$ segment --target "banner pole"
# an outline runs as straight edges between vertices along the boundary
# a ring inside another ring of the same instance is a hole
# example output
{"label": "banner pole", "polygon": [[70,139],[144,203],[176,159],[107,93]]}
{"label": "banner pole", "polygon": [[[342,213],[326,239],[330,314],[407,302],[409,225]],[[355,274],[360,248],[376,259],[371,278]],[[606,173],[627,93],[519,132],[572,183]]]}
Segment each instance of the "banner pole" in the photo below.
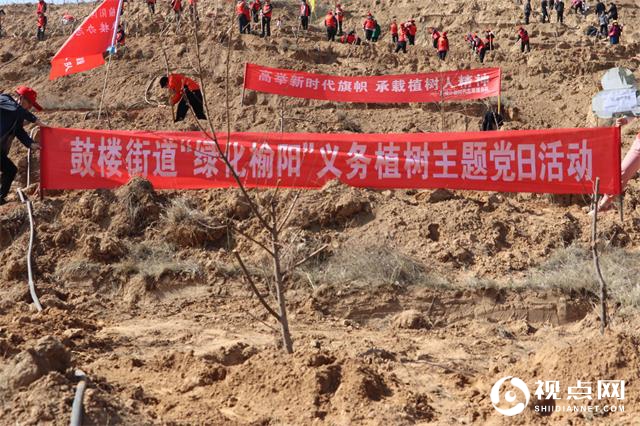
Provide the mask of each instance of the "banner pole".
{"label": "banner pole", "polygon": [[243,79],[243,86],[241,100],[241,106],[244,106],[245,93],[246,85],[246,76],[248,63],[246,61],[245,63]]}
{"label": "banner pole", "polygon": [[280,123],[280,132],[281,134],[284,133],[284,122],[285,118],[284,116],[285,112],[284,103],[285,103],[284,99],[281,99],[281,104]]}
{"label": "banner pole", "polygon": [[497,111],[499,115],[501,112],[501,100],[502,82],[502,72],[500,68],[499,75],[499,92],[497,104]]}
{"label": "banner pole", "polygon": [[440,105],[441,125],[441,132],[444,132],[445,123],[444,110],[444,88],[441,80],[439,78],[440,90]]}
{"label": "banner pole", "polygon": [[111,61],[113,54],[109,53],[109,59],[107,65],[104,83],[103,86],[102,93],[99,106],[98,115],[98,121],[100,121],[102,108],[106,92],[108,80]]}

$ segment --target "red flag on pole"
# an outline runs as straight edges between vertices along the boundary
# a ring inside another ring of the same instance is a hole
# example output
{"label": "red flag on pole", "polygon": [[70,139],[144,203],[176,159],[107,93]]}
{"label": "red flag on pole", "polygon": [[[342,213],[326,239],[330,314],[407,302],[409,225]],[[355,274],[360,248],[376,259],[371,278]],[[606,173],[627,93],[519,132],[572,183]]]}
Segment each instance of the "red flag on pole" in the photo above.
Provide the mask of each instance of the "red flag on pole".
{"label": "red flag on pole", "polygon": [[74,32],[57,53],[51,61],[52,66],[50,74],[50,80],[60,77],[92,69],[104,64],[104,52],[114,45],[118,26],[122,0],[106,0],[95,9]]}

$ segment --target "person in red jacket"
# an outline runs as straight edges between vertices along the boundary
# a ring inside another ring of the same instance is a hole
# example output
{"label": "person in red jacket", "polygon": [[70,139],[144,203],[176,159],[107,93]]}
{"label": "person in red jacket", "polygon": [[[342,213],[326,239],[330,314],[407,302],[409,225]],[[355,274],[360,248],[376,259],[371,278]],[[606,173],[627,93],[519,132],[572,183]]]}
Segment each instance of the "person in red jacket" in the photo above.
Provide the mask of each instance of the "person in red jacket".
{"label": "person in red jacket", "polygon": [[39,0],[37,7],[36,15],[45,14],[46,14],[47,10],[47,3],[43,0]]}
{"label": "person in red jacket", "polygon": [[396,21],[396,17],[393,17],[392,20],[390,27],[390,31],[392,39],[392,43],[397,44],[398,40],[398,26]]}
{"label": "person in red jacket", "polygon": [[261,37],[271,37],[271,31],[270,26],[273,8],[271,4],[270,0],[266,0],[262,8],[261,15],[262,13],[262,30]]}
{"label": "person in red jacket", "polygon": [[348,44],[359,45],[361,44],[361,39],[357,35],[355,30],[351,30],[348,34],[344,34],[340,37],[339,41],[342,43]]}
{"label": "person in red jacket", "polygon": [[250,34],[250,10],[244,0],[238,0],[236,6],[236,14],[238,21],[239,30],[240,34]]}
{"label": "person in red jacket", "polygon": [[122,25],[118,25],[118,30],[116,34],[116,43],[118,47],[124,47],[125,45],[126,35],[124,29]]}
{"label": "person in red jacket", "polygon": [[396,48],[395,53],[398,53],[401,49],[403,53],[407,53],[407,48],[406,50],[407,42],[407,35],[408,29],[406,28],[406,24],[402,23],[401,23],[399,28],[398,35],[398,40],[396,44]]}
{"label": "person in red jacket", "polygon": [[435,27],[432,27],[431,30],[432,41],[434,49],[437,49],[438,47],[438,41],[440,37],[440,33],[438,31]]}
{"label": "person in red jacket", "polygon": [[415,45],[415,37],[417,33],[417,27],[414,19],[410,19],[405,25],[405,27],[407,31],[407,36],[408,44],[411,45]]}
{"label": "person in red jacket", "polygon": [[522,27],[519,27],[518,33],[517,40],[519,40],[521,44],[521,52],[524,53],[526,49],[529,53],[530,51],[530,44],[528,32]]}
{"label": "person in red jacket", "polygon": [[182,0],[172,0],[170,4],[171,4],[171,8],[174,12],[175,19],[177,31],[179,31],[180,27],[181,17],[181,13],[183,8],[182,4]]}
{"label": "person in red jacket", "polygon": [[146,0],[146,3],[148,7],[148,9],[151,14],[155,14],[155,8],[156,0]]}
{"label": "person in red jacket", "polygon": [[377,24],[371,13],[368,13],[365,20],[363,24],[364,34],[365,34],[365,38],[367,41],[371,41]]}
{"label": "person in red jacket", "polygon": [[199,85],[193,80],[181,74],[176,73],[163,76],[160,80],[160,84],[161,88],[167,88],[171,97],[169,102],[173,105],[178,104],[176,115],[174,122],[178,122],[184,120],[188,111],[189,105],[198,119],[207,119],[204,110],[203,97]]}
{"label": "person in red jacket", "polygon": [[444,61],[446,58],[447,53],[449,49],[449,42],[447,36],[447,32],[443,32],[440,36],[437,43],[438,55],[440,59]]}
{"label": "person in red jacket", "polygon": [[335,41],[335,37],[337,32],[337,20],[332,11],[328,11],[325,19],[324,24],[326,28],[327,34],[327,41]]}
{"label": "person in red jacket", "polygon": [[487,47],[480,37],[476,34],[474,39],[474,43],[475,49],[481,63],[483,63],[487,48]]}
{"label": "person in red jacket", "polygon": [[262,4],[260,0],[254,0],[254,1],[250,3],[250,5],[251,15],[254,23],[259,23],[260,21],[260,15],[262,8]]}
{"label": "person in red jacket", "polygon": [[47,22],[47,18],[45,14],[44,13],[40,13],[38,14],[37,23],[37,40],[42,42],[45,38],[45,34]]}
{"label": "person in red jacket", "polygon": [[311,10],[309,5],[306,0],[301,0],[300,11],[300,16],[301,26],[303,30],[308,30],[309,21],[309,17],[311,13]]}
{"label": "person in red jacket", "polygon": [[343,34],[343,28],[344,12],[341,6],[341,4],[336,4],[335,9],[334,16],[336,17],[337,21],[337,34],[340,36],[344,35]]}
{"label": "person in red jacket", "polygon": [[189,4],[189,9],[190,17],[193,23],[194,22],[198,20],[197,0],[188,0]]}
{"label": "person in red jacket", "polygon": [[494,47],[495,34],[490,29],[486,29],[488,30],[485,30],[485,43],[487,47],[487,50],[491,51],[494,50],[495,46]]}

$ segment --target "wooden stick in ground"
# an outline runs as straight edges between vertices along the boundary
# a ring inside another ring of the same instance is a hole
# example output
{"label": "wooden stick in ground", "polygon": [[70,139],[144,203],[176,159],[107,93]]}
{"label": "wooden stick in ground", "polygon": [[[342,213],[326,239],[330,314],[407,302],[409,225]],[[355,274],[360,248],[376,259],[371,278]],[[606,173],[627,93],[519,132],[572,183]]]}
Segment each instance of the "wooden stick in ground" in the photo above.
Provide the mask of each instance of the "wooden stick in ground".
{"label": "wooden stick in ground", "polygon": [[106,92],[109,75],[110,66],[112,57],[114,55],[110,54],[109,53],[109,57],[106,69],[106,72],[103,86],[102,93],[99,105],[98,116],[98,121],[99,121],[101,117],[102,107],[104,100]]}
{"label": "wooden stick in ground", "polygon": [[591,231],[591,247],[595,269],[600,285],[600,314],[601,320],[600,333],[604,334],[605,327],[607,326],[606,299],[607,295],[606,284],[602,275],[597,248],[597,222],[599,194],[599,178],[596,178],[593,202],[593,216]]}
{"label": "wooden stick in ground", "polygon": [[[170,73],[170,69],[168,60],[164,46],[164,39],[161,45],[161,47],[165,64],[165,69],[167,78],[169,78]],[[175,119],[175,114],[174,105],[170,102],[171,106],[172,119],[172,123]]]}

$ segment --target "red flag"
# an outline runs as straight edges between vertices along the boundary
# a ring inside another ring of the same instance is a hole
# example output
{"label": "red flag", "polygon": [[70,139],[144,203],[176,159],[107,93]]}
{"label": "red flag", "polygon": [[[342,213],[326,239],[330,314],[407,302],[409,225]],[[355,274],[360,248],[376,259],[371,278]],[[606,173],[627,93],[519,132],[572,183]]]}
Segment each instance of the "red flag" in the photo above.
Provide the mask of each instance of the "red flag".
{"label": "red flag", "polygon": [[63,76],[89,70],[104,64],[104,52],[114,45],[119,19],[119,13],[122,0],[106,0],[95,9],[74,32],[57,53],[51,61],[52,66],[50,74],[50,80]]}

